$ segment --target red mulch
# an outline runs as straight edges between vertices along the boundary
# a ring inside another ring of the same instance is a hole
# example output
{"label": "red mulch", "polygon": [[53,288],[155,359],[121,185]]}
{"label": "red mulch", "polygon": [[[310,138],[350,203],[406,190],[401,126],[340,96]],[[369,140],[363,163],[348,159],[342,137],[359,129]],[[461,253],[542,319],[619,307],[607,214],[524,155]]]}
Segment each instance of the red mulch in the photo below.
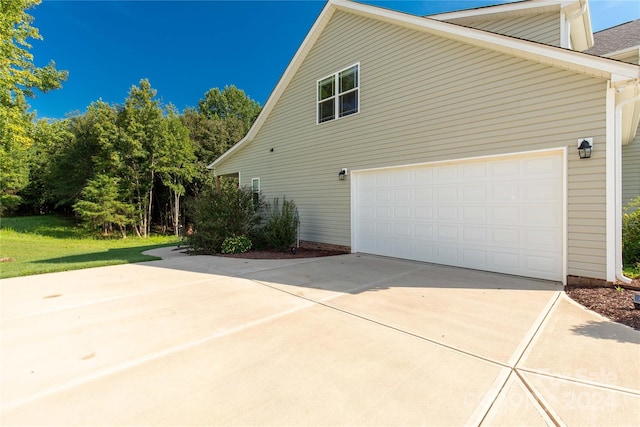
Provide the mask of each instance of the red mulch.
{"label": "red mulch", "polygon": [[239,254],[217,254],[220,256],[233,258],[256,259],[291,259],[302,258],[323,257],[344,254],[345,252],[325,250],[316,249],[296,248],[295,254],[290,251],[286,252],[281,252],[266,250],[262,251],[254,250]]}
{"label": "red mulch", "polygon": [[[616,322],[624,324],[640,331],[640,310],[634,308],[634,295],[640,292],[627,289],[617,289],[613,287],[595,287],[573,286],[566,286],[565,290],[568,296],[585,307],[595,312]],[[640,288],[640,279],[635,279],[631,286],[636,288]]]}

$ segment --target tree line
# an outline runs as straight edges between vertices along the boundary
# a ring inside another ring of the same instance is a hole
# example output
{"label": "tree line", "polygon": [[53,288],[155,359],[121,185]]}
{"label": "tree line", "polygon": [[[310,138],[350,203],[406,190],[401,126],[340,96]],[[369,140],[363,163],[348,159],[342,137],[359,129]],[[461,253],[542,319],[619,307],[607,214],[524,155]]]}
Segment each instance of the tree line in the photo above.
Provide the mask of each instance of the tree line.
{"label": "tree line", "polygon": [[97,100],[89,105],[85,111],[60,120],[38,120],[26,101],[38,91],[43,92],[60,88],[68,75],[67,71],[57,70],[54,61],[43,67],[35,67],[29,39],[42,39],[27,10],[39,4],[41,0],[1,0],[0,5],[0,215],[27,213],[73,212],[87,226],[101,230],[105,235],[117,230],[124,238],[131,231],[140,236],[148,236],[153,227],[178,233],[185,195],[197,197],[204,187],[211,184],[212,177],[205,167],[244,136],[261,110],[261,106],[236,87],[214,88],[206,92],[195,108],[188,108],[181,113],[172,105],[164,105],[157,97],[157,92],[146,78],[131,87],[123,103],[116,105]]}
{"label": "tree line", "polygon": [[177,235],[184,211],[182,203],[185,196],[197,197],[205,185],[212,185],[212,175],[205,167],[244,136],[260,111],[260,105],[235,86],[210,89],[194,108],[188,108],[180,114],[172,104],[163,105],[148,80],[144,79],[129,89],[127,97],[122,105],[112,105],[100,100],[91,103],[85,112],[62,120],[38,120],[33,127],[33,140],[28,153],[23,187],[14,193],[15,210],[23,213],[72,212],[85,224],[92,228],[100,228],[104,235],[117,231],[125,238],[128,230],[142,237],[148,236],[154,226],[164,232],[171,230]]}

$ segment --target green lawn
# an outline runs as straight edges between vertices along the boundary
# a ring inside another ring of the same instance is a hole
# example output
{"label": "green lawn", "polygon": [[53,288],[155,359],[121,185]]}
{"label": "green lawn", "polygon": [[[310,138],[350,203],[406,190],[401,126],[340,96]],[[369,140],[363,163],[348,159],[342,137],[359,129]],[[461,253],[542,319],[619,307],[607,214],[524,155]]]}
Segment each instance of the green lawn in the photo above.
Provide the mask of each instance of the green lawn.
{"label": "green lawn", "polygon": [[626,266],[624,266],[623,271],[624,275],[629,278],[633,279],[637,279],[640,278],[640,263],[639,263],[634,266],[630,265]]}
{"label": "green lawn", "polygon": [[77,226],[72,218],[49,215],[44,216],[12,217],[0,219],[0,258],[10,258],[12,260],[0,263],[0,278],[4,278],[54,272],[73,270],[93,267],[155,260],[159,258],[141,255],[142,251],[159,247],[179,244],[179,239],[172,236],[153,236],[146,239],[131,237],[124,239],[107,239],[91,236],[82,228]]}

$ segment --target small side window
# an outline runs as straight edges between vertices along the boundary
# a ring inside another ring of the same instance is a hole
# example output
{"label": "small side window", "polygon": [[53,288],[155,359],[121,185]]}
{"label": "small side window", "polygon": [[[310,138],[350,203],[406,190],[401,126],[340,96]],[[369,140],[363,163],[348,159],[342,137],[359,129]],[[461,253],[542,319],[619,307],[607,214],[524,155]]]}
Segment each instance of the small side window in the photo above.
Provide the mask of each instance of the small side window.
{"label": "small side window", "polygon": [[259,200],[260,192],[260,178],[253,178],[252,181],[252,191],[254,204],[258,204]]}

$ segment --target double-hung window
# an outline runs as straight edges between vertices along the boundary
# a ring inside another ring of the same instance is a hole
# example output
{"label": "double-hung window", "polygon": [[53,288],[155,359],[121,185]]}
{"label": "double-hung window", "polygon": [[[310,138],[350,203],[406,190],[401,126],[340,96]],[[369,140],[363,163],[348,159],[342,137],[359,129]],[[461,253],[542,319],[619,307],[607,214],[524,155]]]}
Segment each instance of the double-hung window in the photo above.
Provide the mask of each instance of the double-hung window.
{"label": "double-hung window", "polygon": [[321,123],[350,115],[359,112],[359,64],[356,64],[317,81],[317,117],[318,123]]}
{"label": "double-hung window", "polygon": [[252,178],[252,193],[254,205],[258,205],[260,197],[260,190],[261,192],[260,185],[260,178]]}

